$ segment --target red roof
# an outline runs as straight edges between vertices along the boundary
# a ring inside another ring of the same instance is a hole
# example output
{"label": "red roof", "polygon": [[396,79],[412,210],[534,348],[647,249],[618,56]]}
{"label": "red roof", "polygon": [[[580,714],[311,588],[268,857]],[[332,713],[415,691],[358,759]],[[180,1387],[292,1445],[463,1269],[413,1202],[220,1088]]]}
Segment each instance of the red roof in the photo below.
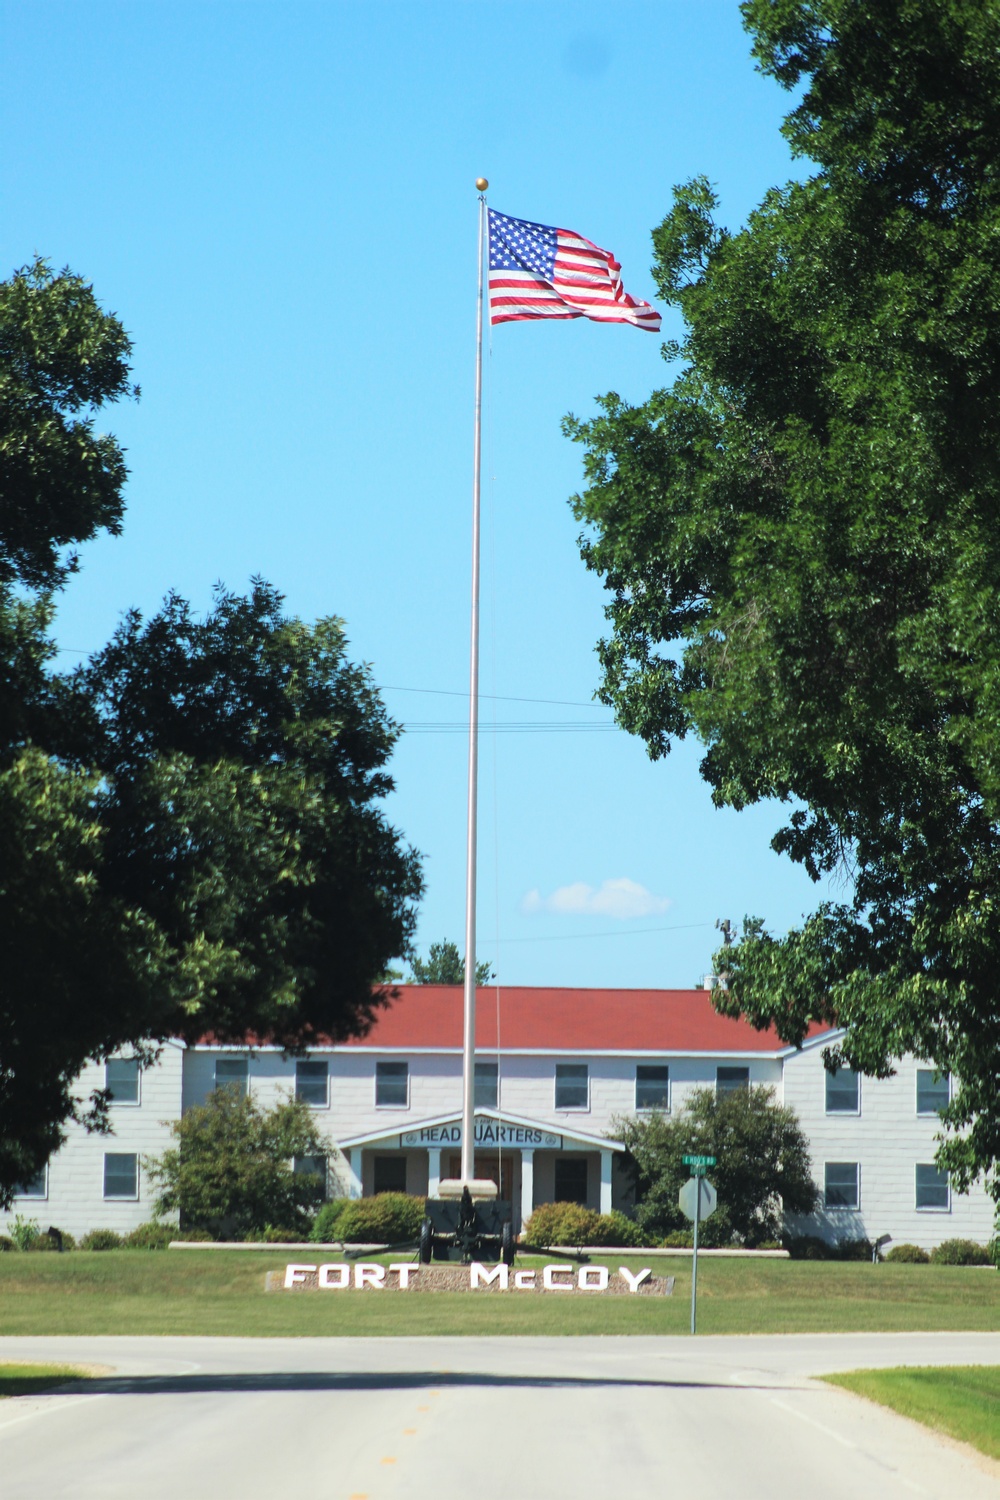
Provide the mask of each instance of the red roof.
{"label": "red roof", "polygon": [[[543,1049],[555,1051],[702,1052],[767,1053],[783,1047],[774,1029],[759,1032],[744,1021],[721,1016],[712,1008],[709,991],[697,990],[601,989],[522,987],[499,988],[500,1045],[504,1051]],[[368,1036],[345,1044],[372,1049],[462,1048],[463,994],[461,986],[402,985],[393,987],[398,997],[379,1014]],[[497,1048],[497,988],[485,986],[477,991],[476,1047],[488,1050]],[[810,1034],[829,1029],[817,1026]]]}

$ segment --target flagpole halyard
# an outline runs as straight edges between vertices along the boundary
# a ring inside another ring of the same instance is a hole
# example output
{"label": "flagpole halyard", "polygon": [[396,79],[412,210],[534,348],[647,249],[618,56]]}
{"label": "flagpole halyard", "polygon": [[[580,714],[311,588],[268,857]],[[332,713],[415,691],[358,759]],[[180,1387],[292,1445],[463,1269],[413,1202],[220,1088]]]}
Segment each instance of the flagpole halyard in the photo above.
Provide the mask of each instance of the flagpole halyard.
{"label": "flagpole halyard", "polygon": [[472,582],[470,656],[466,898],[463,1030],[463,1096],[461,1178],[467,1184],[475,1179],[474,1102],[476,983],[476,920],[477,862],[479,671],[481,432],[483,319],[484,309],[484,250],[487,179],[478,177],[476,184],[479,197],[477,322],[476,347],[472,545]]}

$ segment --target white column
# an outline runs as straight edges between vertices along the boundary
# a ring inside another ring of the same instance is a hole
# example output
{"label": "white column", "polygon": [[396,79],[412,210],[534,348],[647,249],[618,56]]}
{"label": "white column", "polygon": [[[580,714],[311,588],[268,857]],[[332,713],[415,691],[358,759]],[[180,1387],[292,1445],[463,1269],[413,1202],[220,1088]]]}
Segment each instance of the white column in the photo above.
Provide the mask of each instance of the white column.
{"label": "white column", "polygon": [[521,1153],[521,1229],[523,1230],[531,1215],[533,1208],[533,1148],[522,1148]]}
{"label": "white column", "polygon": [[359,1198],[363,1196],[362,1175],[362,1151],[360,1147],[350,1148],[350,1162],[351,1176],[349,1196]]}
{"label": "white column", "polygon": [[428,1148],[428,1197],[436,1197],[439,1190],[440,1174],[441,1148]]}
{"label": "white column", "polygon": [[602,1150],[600,1154],[601,1162],[600,1209],[601,1214],[609,1214],[612,1209],[612,1166],[613,1156],[610,1151]]}

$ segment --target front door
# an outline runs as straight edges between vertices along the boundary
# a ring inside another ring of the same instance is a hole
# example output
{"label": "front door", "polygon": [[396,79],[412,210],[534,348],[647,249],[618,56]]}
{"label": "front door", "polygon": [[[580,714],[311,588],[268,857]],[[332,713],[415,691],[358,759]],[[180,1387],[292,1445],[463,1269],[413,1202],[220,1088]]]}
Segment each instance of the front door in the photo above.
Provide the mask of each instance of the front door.
{"label": "front door", "polygon": [[[513,1158],[509,1154],[502,1157],[477,1154],[475,1158],[475,1174],[477,1178],[492,1180],[498,1187],[500,1198],[508,1202],[512,1202],[513,1184]],[[450,1177],[458,1179],[461,1175],[461,1155],[453,1155],[450,1159]]]}

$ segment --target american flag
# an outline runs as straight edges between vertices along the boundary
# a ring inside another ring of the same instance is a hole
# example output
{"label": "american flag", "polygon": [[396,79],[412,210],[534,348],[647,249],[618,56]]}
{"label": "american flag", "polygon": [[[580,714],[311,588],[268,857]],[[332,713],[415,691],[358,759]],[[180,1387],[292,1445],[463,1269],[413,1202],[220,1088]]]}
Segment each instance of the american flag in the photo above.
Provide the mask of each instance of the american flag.
{"label": "american flag", "polygon": [[625,292],[620,277],[620,265],[610,253],[571,231],[509,217],[489,209],[489,281],[491,323],[544,318],[565,319],[583,317],[606,322],[629,323],[648,331],[659,332],[662,317],[648,303],[638,302]]}

